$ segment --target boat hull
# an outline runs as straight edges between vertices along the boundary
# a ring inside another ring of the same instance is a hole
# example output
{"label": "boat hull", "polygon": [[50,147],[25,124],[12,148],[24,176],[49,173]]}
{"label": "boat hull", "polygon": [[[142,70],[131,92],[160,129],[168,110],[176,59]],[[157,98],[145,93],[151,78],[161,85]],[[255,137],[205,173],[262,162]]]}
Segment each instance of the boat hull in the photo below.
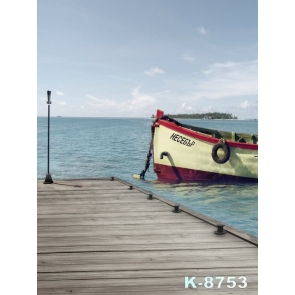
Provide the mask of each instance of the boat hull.
{"label": "boat hull", "polygon": [[203,180],[210,181],[225,180],[258,181],[258,144],[240,143],[234,141],[226,140],[225,143],[229,150],[229,159],[222,163],[218,163],[213,159],[212,152],[215,145],[219,144],[220,139],[197,132],[178,126],[174,123],[159,119],[153,125],[154,130],[153,135],[153,154],[154,170],[159,180],[186,181],[199,181]]}
{"label": "boat hull", "polygon": [[205,171],[195,170],[186,168],[176,167],[165,165],[159,164],[155,164],[154,170],[157,174],[158,180],[163,181],[168,181],[177,182],[182,181],[186,182],[209,181],[232,182],[258,182],[258,178],[241,177],[241,176],[228,175],[217,173]]}

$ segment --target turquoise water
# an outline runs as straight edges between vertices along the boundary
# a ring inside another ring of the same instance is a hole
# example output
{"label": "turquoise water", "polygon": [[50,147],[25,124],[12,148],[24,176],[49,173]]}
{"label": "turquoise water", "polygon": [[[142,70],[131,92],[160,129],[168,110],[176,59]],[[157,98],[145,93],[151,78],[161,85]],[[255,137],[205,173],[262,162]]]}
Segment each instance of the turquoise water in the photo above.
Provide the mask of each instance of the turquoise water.
{"label": "turquoise water", "polygon": [[[86,178],[109,177],[114,176],[181,204],[258,237],[258,183],[245,184],[239,183],[234,184],[194,183],[185,183],[173,184],[158,182],[153,169],[153,164],[151,160],[150,171],[145,174],[146,181],[134,179],[132,174],[138,174],[144,169],[146,157],[149,148],[151,119],[145,118],[63,118],[55,117],[50,119],[50,172],[53,180],[76,178]],[[182,123],[228,131],[258,133],[258,121],[238,120],[178,120]],[[47,117],[37,117],[37,175],[38,179],[44,179],[47,172]]]}

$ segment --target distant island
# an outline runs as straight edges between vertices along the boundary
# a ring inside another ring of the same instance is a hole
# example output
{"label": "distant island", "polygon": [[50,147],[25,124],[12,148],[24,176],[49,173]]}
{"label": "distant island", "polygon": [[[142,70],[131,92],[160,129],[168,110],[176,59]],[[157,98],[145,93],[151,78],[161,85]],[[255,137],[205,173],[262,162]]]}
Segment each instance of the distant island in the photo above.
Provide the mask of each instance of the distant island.
{"label": "distant island", "polygon": [[[168,117],[172,118],[191,119],[202,119],[206,120],[217,119],[238,119],[237,117],[232,115],[233,114],[214,112],[208,112],[210,113],[194,114],[167,114]],[[155,118],[154,114],[153,116],[152,114],[152,118]]]}

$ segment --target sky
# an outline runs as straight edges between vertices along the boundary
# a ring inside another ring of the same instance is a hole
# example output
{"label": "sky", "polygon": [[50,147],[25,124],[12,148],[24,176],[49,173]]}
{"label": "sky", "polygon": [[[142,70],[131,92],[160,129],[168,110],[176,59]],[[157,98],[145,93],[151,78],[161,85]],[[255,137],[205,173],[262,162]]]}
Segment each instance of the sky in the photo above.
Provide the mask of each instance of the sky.
{"label": "sky", "polygon": [[96,117],[151,117],[159,108],[167,114],[218,112],[229,113],[241,119],[258,118],[258,0],[239,1],[235,0],[123,0],[37,0],[37,116],[47,116],[47,91],[51,90],[51,116]]}

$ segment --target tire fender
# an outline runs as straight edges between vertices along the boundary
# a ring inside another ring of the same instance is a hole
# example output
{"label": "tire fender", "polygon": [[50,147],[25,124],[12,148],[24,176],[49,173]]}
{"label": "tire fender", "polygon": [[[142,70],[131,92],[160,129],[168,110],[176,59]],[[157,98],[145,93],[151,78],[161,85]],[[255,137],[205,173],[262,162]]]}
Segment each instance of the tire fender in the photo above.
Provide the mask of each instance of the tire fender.
{"label": "tire fender", "polygon": [[[212,151],[212,157],[215,162],[219,164],[223,164],[227,162],[229,160],[230,156],[230,148],[224,141],[220,141],[215,145],[213,146]],[[217,153],[219,149],[222,149],[224,152],[224,156],[221,158],[218,157]]]}

